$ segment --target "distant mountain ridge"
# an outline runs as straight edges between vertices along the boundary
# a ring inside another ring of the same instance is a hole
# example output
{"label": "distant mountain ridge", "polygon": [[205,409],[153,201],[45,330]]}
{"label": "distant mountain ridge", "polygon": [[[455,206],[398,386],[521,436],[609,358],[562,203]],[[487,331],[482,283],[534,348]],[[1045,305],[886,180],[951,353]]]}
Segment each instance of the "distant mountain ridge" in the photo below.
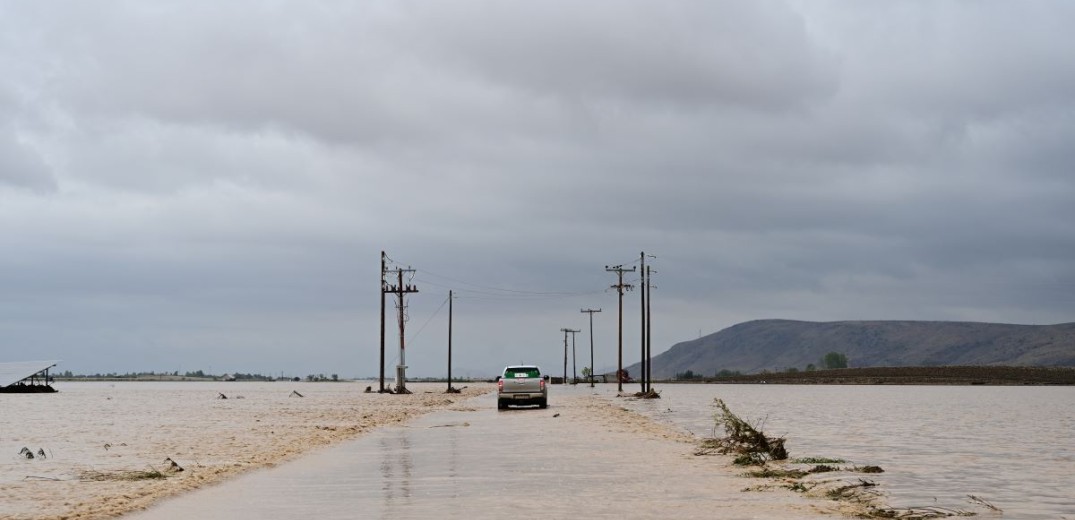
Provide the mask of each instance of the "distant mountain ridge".
{"label": "distant mountain ridge", "polygon": [[[1025,325],[990,323],[931,321],[853,321],[819,322],[768,319],[744,322],[698,339],[679,343],[653,359],[652,376],[657,379],[668,378],[688,370],[706,376],[712,376],[722,370],[756,373],[763,370],[782,371],[792,367],[802,370],[809,364],[821,366],[821,359],[826,353],[835,351],[847,355],[849,367],[991,365],[1026,366],[1075,366],[1075,323],[1051,325]],[[633,377],[639,373],[639,364],[626,367]]]}

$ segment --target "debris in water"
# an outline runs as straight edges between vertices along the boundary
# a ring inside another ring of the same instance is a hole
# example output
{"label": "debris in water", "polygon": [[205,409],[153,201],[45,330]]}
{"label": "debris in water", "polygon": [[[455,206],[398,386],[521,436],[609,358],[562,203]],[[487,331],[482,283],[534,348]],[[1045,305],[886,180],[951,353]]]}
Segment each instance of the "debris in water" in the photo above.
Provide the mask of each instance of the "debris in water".
{"label": "debris in water", "polygon": [[33,459],[34,455],[32,451],[28,448],[23,446],[22,450],[20,450],[19,454],[27,459]]}
{"label": "debris in water", "polygon": [[735,461],[736,465],[762,465],[768,460],[786,460],[788,456],[784,445],[786,439],[768,437],[761,431],[732,413],[724,402],[719,398],[714,400],[718,410],[715,416],[716,423],[723,425],[726,433],[726,437],[704,439],[701,448],[695,455],[706,455],[714,452],[724,454],[732,453],[737,454]]}
{"label": "debris in water", "polygon": [[364,391],[364,393],[372,393],[372,386],[367,386]]}
{"label": "debris in water", "polygon": [[999,508],[981,498],[974,495],[968,495],[968,499],[972,502],[983,506],[991,510],[998,512],[1002,512],[1003,511]]}
{"label": "debris in water", "polygon": [[146,471],[129,470],[107,471],[93,471],[95,470],[84,471],[79,474],[79,480],[84,481],[130,481],[149,480],[164,479],[168,477],[157,470],[151,468]]}
{"label": "debris in water", "polygon": [[182,467],[172,459],[168,456],[163,462],[168,466],[166,470],[173,472],[181,472],[185,469]]}
{"label": "debris in water", "polygon": [[228,399],[226,395],[222,393],[219,393],[218,395],[218,399],[224,399],[224,400]]}
{"label": "debris in water", "polygon": [[293,392],[288,396],[291,397],[304,397],[304,395],[298,392],[293,390]]}

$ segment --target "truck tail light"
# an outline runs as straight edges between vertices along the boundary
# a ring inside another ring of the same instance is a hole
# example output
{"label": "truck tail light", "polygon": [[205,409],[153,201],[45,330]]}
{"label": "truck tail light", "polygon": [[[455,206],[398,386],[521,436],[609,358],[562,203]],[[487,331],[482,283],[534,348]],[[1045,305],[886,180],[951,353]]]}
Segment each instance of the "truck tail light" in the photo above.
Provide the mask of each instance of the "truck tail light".
{"label": "truck tail light", "polygon": [[502,392],[504,384],[503,379],[501,379],[497,381],[498,388],[498,392]]}
{"label": "truck tail light", "polygon": [[540,379],[539,381],[540,385],[539,387],[541,391],[544,391],[545,389],[546,383],[544,379]]}

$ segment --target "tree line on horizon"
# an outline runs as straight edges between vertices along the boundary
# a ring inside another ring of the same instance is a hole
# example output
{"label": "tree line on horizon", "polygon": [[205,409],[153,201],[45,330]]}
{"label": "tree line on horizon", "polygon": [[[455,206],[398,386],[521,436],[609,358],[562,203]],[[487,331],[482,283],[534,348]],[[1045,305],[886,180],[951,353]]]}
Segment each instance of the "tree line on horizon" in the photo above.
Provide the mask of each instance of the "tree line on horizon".
{"label": "tree line on horizon", "polygon": [[[846,354],[838,352],[832,351],[824,355],[820,360],[821,369],[840,369],[848,367],[848,359]],[[689,369],[683,372],[676,373],[674,379],[679,380],[702,379],[706,377],[702,373],[697,373]],[[723,369],[716,372],[713,377],[719,379],[739,376],[743,375],[740,371]],[[818,366],[810,362],[804,369],[807,372],[812,372],[818,370]],[[787,367],[784,372],[793,373],[800,372],[797,367]],[[763,374],[768,371],[762,371]]]}

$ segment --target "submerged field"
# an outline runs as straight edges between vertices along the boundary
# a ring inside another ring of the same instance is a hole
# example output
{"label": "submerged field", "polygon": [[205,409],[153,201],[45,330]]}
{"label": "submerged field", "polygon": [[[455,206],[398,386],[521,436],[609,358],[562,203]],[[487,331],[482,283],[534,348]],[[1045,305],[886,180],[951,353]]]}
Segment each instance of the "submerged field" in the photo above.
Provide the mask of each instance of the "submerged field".
{"label": "submerged field", "polygon": [[0,397],[0,416],[4,421],[0,439],[0,519],[82,519],[105,518],[146,507],[154,501],[220,481],[249,470],[268,467],[318,448],[362,435],[382,425],[397,424],[429,412],[454,407],[458,402],[495,388],[484,384],[464,388],[461,394],[444,394],[444,385],[412,384],[413,395],[366,394],[359,383],[67,383],[57,383],[57,394],[7,394]]}

